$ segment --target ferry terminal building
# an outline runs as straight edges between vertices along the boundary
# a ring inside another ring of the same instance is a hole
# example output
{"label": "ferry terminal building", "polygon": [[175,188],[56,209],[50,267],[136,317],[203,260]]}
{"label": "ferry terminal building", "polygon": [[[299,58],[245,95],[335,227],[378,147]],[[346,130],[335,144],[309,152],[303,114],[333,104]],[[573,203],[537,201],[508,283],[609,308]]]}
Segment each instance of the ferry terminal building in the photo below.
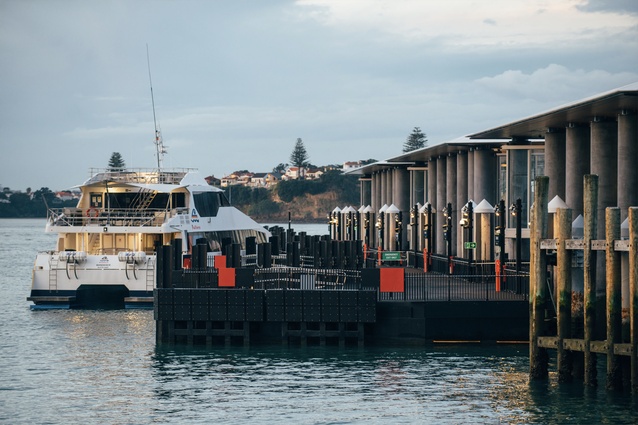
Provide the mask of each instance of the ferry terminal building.
{"label": "ferry terminal building", "polygon": [[[349,173],[360,175],[362,211],[370,212],[370,223],[362,223],[362,238],[368,247],[386,250],[409,250],[422,253],[424,249],[435,255],[490,261],[496,258],[514,260],[519,255],[522,262],[529,258],[529,225],[531,204],[534,197],[534,178],[542,175],[549,176],[550,213],[557,208],[571,207],[576,227],[578,218],[583,212],[583,175],[594,174],[599,176],[598,217],[604,219],[606,207],[620,207],[622,220],[626,219],[628,206],[638,206],[638,82],[500,126],[447,142],[413,151],[359,168]],[[472,229],[463,228],[459,223],[472,200]],[[520,243],[516,233],[516,217],[509,214],[519,199]],[[506,221],[502,232],[503,242],[495,241],[494,232],[498,233],[499,219]],[[597,239],[604,239],[605,226],[598,225]],[[465,249],[469,240],[475,248]],[[498,205],[505,205],[506,211],[499,211]]]}

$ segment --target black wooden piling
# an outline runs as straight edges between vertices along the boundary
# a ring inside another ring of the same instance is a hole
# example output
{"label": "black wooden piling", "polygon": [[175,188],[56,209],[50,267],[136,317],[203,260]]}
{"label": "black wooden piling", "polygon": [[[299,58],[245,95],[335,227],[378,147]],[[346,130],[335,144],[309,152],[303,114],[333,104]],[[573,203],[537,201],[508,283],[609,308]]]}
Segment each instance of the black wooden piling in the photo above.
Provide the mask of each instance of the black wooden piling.
{"label": "black wooden piling", "polygon": [[540,176],[535,179],[534,203],[530,233],[530,352],[530,379],[535,380],[548,378],[548,356],[545,348],[539,346],[538,337],[543,336],[545,332],[546,276],[546,255],[540,246],[541,240],[546,238],[548,230],[547,221],[547,212],[549,179],[545,176]]}
{"label": "black wooden piling", "polygon": [[572,380],[572,353],[564,348],[564,340],[571,338],[572,283],[572,272],[571,251],[567,249],[567,240],[571,239],[571,235],[572,209],[558,209],[554,218],[555,222],[554,230],[557,241],[557,267],[556,280],[558,288],[557,295],[557,360],[558,378],[559,382],[568,382]]}
{"label": "black wooden piling", "polygon": [[596,321],[596,253],[592,251],[591,241],[596,239],[598,220],[597,214],[598,202],[598,176],[594,175],[584,175],[584,182],[584,292],[584,383],[589,386],[597,386],[596,353],[591,351],[591,342],[594,340]]}
{"label": "black wooden piling", "polygon": [[606,214],[606,255],[605,259],[606,265],[606,295],[607,307],[606,311],[607,327],[607,389],[621,389],[623,384],[619,358],[614,351],[614,345],[621,342],[622,311],[621,288],[621,262],[620,253],[614,249],[614,241],[620,239],[620,218],[621,216],[619,208],[607,208],[605,212]]}

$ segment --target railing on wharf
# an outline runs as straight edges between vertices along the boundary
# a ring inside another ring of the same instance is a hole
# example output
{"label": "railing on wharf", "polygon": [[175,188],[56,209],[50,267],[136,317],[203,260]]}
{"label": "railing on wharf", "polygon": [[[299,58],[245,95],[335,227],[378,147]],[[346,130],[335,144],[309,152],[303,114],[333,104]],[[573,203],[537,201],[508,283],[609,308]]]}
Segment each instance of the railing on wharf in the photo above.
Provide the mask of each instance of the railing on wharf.
{"label": "railing on wharf", "polygon": [[[248,289],[335,290],[348,290],[377,289],[377,297],[379,301],[498,301],[523,301],[528,299],[529,274],[500,276],[494,275],[452,275],[433,272],[427,273],[412,270],[404,275],[404,292],[381,292],[379,286],[365,280],[361,270],[341,269],[323,269],[292,267],[272,267],[252,269],[253,277]],[[174,279],[176,287],[201,288],[217,288],[218,271],[212,267],[205,269],[182,269]]]}

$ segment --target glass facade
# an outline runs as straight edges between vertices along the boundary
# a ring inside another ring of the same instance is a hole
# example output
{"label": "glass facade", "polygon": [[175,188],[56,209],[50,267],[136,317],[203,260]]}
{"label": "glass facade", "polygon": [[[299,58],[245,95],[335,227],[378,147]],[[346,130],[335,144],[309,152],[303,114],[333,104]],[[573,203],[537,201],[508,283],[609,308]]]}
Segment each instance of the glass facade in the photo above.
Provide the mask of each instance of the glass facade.
{"label": "glass facade", "polygon": [[[505,199],[508,206],[514,204],[520,197],[522,206],[521,217],[523,227],[527,227],[530,219],[530,210],[534,197],[534,179],[539,176],[544,175],[544,149],[511,149],[507,151],[507,158],[506,160],[499,156],[498,167],[499,165],[499,193]],[[515,227],[511,215],[507,227]],[[503,187],[504,181],[507,181],[507,186]]]}

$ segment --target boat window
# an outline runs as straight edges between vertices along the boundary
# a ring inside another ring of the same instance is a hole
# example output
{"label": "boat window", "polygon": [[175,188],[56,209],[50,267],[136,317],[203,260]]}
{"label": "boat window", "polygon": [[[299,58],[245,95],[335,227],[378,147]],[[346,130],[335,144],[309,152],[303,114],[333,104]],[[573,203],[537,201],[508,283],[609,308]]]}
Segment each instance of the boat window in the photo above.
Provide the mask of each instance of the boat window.
{"label": "boat window", "polygon": [[253,236],[256,238],[256,243],[263,243],[267,242],[266,234],[252,229],[248,229],[244,230],[225,231],[211,232],[205,232],[204,236],[208,243],[212,252],[221,251],[223,245],[230,243],[237,243],[241,244],[242,249],[246,249],[246,238]]}
{"label": "boat window", "polygon": [[102,193],[99,193],[91,192],[90,197],[90,207],[95,208],[102,208]]}
{"label": "boat window", "polygon": [[108,207],[116,209],[139,209],[142,205],[144,209],[166,209],[168,204],[169,194],[165,193],[147,192],[128,192],[124,193],[108,193]]}
{"label": "boat window", "polygon": [[223,207],[229,206],[231,205],[229,201],[224,192],[220,192],[219,194],[221,201],[221,206],[225,206]]}
{"label": "boat window", "polygon": [[218,192],[202,192],[200,193],[193,193],[194,204],[200,217],[216,217],[218,211],[221,204],[221,200]]}
{"label": "boat window", "polygon": [[173,193],[172,196],[172,207],[175,208],[182,208],[186,206],[185,197],[185,193]]}

